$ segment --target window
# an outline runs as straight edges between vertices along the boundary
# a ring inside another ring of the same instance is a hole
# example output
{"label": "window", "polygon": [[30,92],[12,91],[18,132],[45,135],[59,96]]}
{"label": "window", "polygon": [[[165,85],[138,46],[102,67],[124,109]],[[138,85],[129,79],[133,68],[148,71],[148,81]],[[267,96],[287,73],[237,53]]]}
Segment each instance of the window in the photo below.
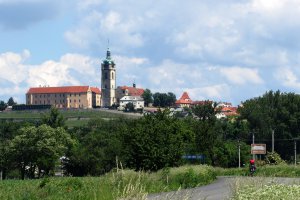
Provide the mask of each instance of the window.
{"label": "window", "polygon": [[76,97],[76,92],[74,96]]}
{"label": "window", "polygon": [[105,77],[103,78],[108,79],[108,75],[106,71],[105,73]]}
{"label": "window", "polygon": [[111,75],[112,79],[114,79],[114,73],[113,71]]}
{"label": "window", "polygon": [[79,98],[79,102],[80,104],[80,100]]}
{"label": "window", "polygon": [[70,98],[70,102],[71,104],[71,100]]}

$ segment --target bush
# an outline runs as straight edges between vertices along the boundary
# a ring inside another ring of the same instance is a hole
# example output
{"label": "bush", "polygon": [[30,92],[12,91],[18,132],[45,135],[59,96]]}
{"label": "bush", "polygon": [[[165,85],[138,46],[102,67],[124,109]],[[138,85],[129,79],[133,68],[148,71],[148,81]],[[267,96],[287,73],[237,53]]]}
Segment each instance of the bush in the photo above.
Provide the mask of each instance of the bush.
{"label": "bush", "polygon": [[265,157],[266,163],[266,164],[273,165],[286,164],[286,162],[282,159],[278,153],[274,152],[267,152],[266,159]]}

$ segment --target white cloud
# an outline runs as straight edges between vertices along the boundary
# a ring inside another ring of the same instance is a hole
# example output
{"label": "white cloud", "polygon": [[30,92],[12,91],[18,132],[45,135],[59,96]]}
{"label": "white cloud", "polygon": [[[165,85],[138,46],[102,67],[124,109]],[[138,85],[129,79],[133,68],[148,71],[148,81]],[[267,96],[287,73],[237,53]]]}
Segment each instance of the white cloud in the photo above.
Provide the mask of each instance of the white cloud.
{"label": "white cloud", "polygon": [[176,63],[170,60],[164,60],[160,65],[148,68],[147,70],[148,80],[151,85],[155,88],[167,88],[165,89],[175,88],[181,86],[181,87],[185,87],[189,85],[192,86],[198,82],[202,79],[202,76],[201,71],[194,68],[185,64]]}
{"label": "white cloud", "polygon": [[32,66],[30,70],[29,71],[29,76],[27,82],[31,87],[37,87],[40,85],[45,86],[53,86],[74,85],[80,85],[80,82],[73,77],[69,75],[69,66],[65,64],[60,63],[53,61],[47,61],[37,66]]}
{"label": "white cloud", "polygon": [[257,69],[246,68],[238,67],[223,67],[225,68],[220,68],[220,73],[224,76],[225,76],[228,81],[234,84],[247,84],[245,83],[262,84],[263,82],[263,81],[259,75]]}
{"label": "white cloud", "polygon": [[[19,84],[26,79],[27,75],[26,67],[22,64],[29,56],[30,54],[28,50],[24,50],[22,54],[19,54],[11,52],[0,54],[0,72],[1,70],[0,77],[1,79],[12,83],[16,85]],[[1,83],[1,85],[3,84],[5,83]]]}
{"label": "white cloud", "polygon": [[190,97],[193,101],[197,101],[197,100],[201,101],[202,100],[223,101],[227,99],[227,100],[230,99],[230,87],[226,84],[218,84],[220,85],[215,85],[205,86],[196,88],[184,88],[186,89],[178,88],[177,90],[178,98],[180,97],[183,91],[187,91]]}
{"label": "white cloud", "polygon": [[278,69],[277,69],[274,75],[275,77],[283,86],[292,88],[300,90],[300,82],[298,78],[296,73],[289,67],[282,67]]}

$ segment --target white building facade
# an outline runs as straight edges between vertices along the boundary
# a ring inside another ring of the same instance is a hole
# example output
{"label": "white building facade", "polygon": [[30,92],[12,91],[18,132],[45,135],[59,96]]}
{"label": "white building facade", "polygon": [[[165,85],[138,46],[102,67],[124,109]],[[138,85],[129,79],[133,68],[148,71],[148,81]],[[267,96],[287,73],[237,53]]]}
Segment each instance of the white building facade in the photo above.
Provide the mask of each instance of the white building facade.
{"label": "white building facade", "polygon": [[139,96],[125,96],[120,99],[120,105],[118,109],[120,110],[124,110],[126,106],[128,103],[132,103],[134,107],[135,110],[142,109],[144,108],[144,99]]}

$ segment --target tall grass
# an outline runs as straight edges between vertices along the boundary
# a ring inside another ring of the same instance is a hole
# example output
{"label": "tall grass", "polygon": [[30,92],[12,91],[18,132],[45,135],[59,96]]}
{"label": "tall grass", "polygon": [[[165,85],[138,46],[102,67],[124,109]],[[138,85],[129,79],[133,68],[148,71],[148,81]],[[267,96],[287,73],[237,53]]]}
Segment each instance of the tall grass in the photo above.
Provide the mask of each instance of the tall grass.
{"label": "tall grass", "polygon": [[[285,165],[266,165],[257,167],[257,169],[255,173],[255,176],[269,177],[300,177],[300,166],[289,165],[283,164]],[[216,170],[217,175],[222,176],[248,176],[249,174],[249,170],[248,166],[243,168],[230,168],[226,169],[222,168],[215,168]]]}
{"label": "tall grass", "polygon": [[30,199],[34,200],[41,199],[49,199],[66,200],[70,199],[75,200],[91,200],[89,199],[102,200],[118,199],[126,200],[137,199],[141,200],[146,199],[147,194],[181,189],[210,183],[212,181],[216,178],[213,168],[208,166],[182,166],[184,167],[172,168],[168,168],[155,173],[137,172],[130,170],[117,170],[100,177],[71,177],[53,178],[37,180],[27,180],[23,181],[19,180],[6,180],[0,182],[0,199],[5,200],[9,199],[20,200]]}
{"label": "tall grass", "polygon": [[252,199],[261,200],[271,200],[275,199],[298,200],[300,199],[300,185],[295,183],[291,183],[290,185],[286,185],[280,184],[273,180],[269,178],[267,178],[259,177],[254,179],[252,178],[237,178],[233,186],[233,195],[232,200],[254,200]]}

